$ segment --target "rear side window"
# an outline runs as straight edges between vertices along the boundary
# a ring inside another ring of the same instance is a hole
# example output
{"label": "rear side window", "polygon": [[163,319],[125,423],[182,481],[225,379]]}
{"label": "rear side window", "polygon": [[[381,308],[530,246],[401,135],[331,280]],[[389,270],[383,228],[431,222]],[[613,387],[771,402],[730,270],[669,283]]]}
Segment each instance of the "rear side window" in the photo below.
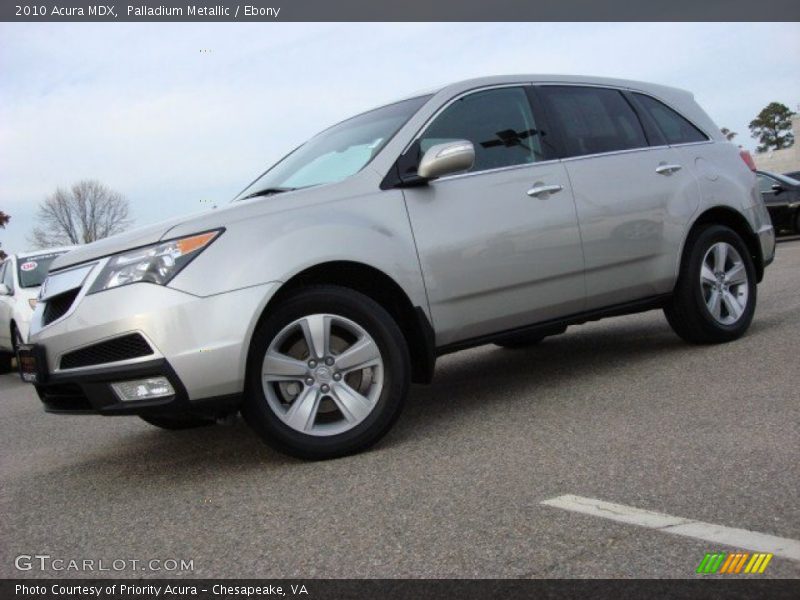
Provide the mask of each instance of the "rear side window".
{"label": "rear side window", "polygon": [[420,149],[422,153],[434,145],[459,140],[467,140],[473,143],[475,151],[475,163],[470,171],[474,172],[535,162],[544,159],[540,137],[525,90],[515,87],[494,89],[472,93],[455,101],[436,118],[420,138]]}
{"label": "rear side window", "polygon": [[601,88],[570,86],[543,86],[537,90],[547,107],[550,118],[554,119],[562,133],[565,156],[578,156],[647,147],[648,143],[638,117],[621,93],[615,90]]}
{"label": "rear side window", "polygon": [[649,96],[637,93],[635,96],[644,109],[655,122],[669,144],[678,144],[705,141],[709,139],[700,130],[679,114],[659,101]]}

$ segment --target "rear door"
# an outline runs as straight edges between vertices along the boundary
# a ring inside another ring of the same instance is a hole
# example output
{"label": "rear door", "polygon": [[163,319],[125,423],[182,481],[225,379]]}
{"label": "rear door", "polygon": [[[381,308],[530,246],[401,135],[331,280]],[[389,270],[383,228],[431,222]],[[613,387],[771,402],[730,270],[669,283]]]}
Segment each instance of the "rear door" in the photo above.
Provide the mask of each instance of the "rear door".
{"label": "rear door", "polygon": [[669,292],[674,285],[678,258],[686,222],[696,209],[699,201],[697,185],[690,169],[683,165],[679,154],[650,132],[649,136],[632,100],[620,90],[600,87],[572,85],[543,85],[537,87],[537,93],[546,108],[549,120],[557,126],[561,155],[572,185],[586,260],[586,308],[590,310],[619,304]]}
{"label": "rear door", "polygon": [[439,346],[581,311],[584,303],[583,260],[574,201],[565,168],[553,155],[542,134],[542,120],[530,103],[527,86],[519,85],[479,90],[460,96],[443,109],[422,132],[417,141],[422,152],[434,144],[463,139],[473,142],[477,159],[469,171],[436,179],[427,185],[403,189],[416,242]]}

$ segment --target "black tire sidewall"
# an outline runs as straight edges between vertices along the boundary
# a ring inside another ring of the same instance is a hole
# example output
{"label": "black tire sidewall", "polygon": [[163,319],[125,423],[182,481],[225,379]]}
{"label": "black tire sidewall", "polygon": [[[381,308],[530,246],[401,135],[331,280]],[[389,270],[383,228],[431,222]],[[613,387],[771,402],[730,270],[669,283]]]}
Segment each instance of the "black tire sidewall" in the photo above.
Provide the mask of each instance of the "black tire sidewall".
{"label": "black tire sidewall", "polygon": [[[695,317],[706,334],[714,338],[714,341],[723,341],[740,337],[749,326],[754,316],[757,298],[756,273],[752,258],[745,244],[737,233],[725,226],[711,226],[701,232],[695,240],[690,253],[684,281],[684,301],[688,301]],[[703,259],[710,248],[717,242],[725,242],[734,247],[741,257],[746,270],[748,281],[748,301],[743,316],[732,324],[728,325],[718,322],[709,312],[704,299],[700,278],[701,266]]]}
{"label": "black tire sidewall", "polygon": [[[407,391],[410,378],[410,361],[406,342],[396,323],[385,309],[368,297],[355,291],[334,286],[315,286],[284,301],[258,325],[252,339],[249,355],[245,396],[242,411],[244,418],[268,444],[285,453],[305,459],[324,459],[347,455],[369,447],[385,434],[399,415]],[[277,416],[269,405],[262,386],[261,373],[264,356],[272,340],[289,323],[306,316],[321,313],[341,316],[353,321],[365,329],[377,344],[383,360],[383,388],[375,407],[367,418],[349,431],[330,436],[315,436],[298,432],[287,425]]]}

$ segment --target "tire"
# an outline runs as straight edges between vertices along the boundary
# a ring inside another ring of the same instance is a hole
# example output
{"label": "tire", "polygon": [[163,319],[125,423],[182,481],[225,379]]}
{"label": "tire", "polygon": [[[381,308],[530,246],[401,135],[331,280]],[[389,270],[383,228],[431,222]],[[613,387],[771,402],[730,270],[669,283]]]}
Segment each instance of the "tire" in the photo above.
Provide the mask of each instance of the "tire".
{"label": "tire", "polygon": [[563,334],[568,327],[562,327],[543,334],[522,334],[502,339],[493,343],[497,346],[506,349],[522,349],[534,346],[539,344],[547,337]]}
{"label": "tire", "polygon": [[13,322],[11,325],[11,335],[12,351],[0,351],[0,374],[4,374],[14,372],[16,369],[16,352],[18,344],[20,341],[18,329]]}
{"label": "tire", "polygon": [[214,425],[215,421],[211,419],[190,415],[140,415],[140,418],[146,422],[157,427],[168,430],[180,430],[189,429]]}
{"label": "tire", "polygon": [[0,351],[0,374],[4,374],[12,372],[13,369],[12,364],[12,360],[15,354],[3,351]]}
{"label": "tire", "polygon": [[796,211],[795,217],[794,230],[796,234],[800,235],[800,209]]}
{"label": "tire", "polygon": [[[711,225],[693,233],[687,241],[679,275],[672,299],[664,309],[667,320],[674,331],[687,342],[698,344],[722,343],[732,341],[742,336],[748,328],[754,315],[757,297],[756,274],[754,264],[746,246],[739,235],[728,227],[717,225]],[[720,267],[719,258],[724,259],[724,267]]]}
{"label": "tire", "polygon": [[[410,359],[406,341],[397,324],[385,309],[368,297],[352,290],[336,286],[311,286],[285,300],[258,325],[251,343],[242,413],[247,423],[271,446],[279,451],[299,458],[315,460],[334,458],[365,450],[386,434],[401,412],[410,381]],[[327,335],[311,335],[315,332],[328,331]]]}
{"label": "tire", "polygon": [[15,355],[16,355],[19,345],[24,343],[22,339],[21,335],[16,325],[17,324],[12,324],[11,329],[11,337],[13,350]]}

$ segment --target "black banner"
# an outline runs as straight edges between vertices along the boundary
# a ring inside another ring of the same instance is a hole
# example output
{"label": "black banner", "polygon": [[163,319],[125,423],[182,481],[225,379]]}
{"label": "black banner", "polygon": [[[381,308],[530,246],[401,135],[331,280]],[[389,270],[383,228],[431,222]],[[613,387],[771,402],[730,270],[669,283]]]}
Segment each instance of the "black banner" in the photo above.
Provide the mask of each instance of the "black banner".
{"label": "black banner", "polygon": [[433,599],[483,600],[490,598],[501,598],[505,600],[540,598],[567,599],[590,598],[598,600],[611,599],[669,598],[698,600],[706,598],[747,599],[763,598],[780,599],[797,598],[797,581],[787,580],[714,578],[693,580],[371,580],[117,580],[0,580],[0,598],[6,600],[32,598],[39,600],[149,600],[174,599],[216,600],[286,598],[316,600],[410,600]]}
{"label": "black banner", "polygon": [[533,21],[800,21],[800,3],[795,0],[672,0],[665,2],[653,0],[460,0],[451,2],[424,0],[379,1],[373,0],[220,0],[213,1],[133,0],[123,4],[108,0],[103,3],[81,0],[6,0],[0,4],[0,21],[23,22],[117,21],[168,22],[278,21],[301,22],[358,22],[381,21],[395,22],[424,21],[476,22]]}

